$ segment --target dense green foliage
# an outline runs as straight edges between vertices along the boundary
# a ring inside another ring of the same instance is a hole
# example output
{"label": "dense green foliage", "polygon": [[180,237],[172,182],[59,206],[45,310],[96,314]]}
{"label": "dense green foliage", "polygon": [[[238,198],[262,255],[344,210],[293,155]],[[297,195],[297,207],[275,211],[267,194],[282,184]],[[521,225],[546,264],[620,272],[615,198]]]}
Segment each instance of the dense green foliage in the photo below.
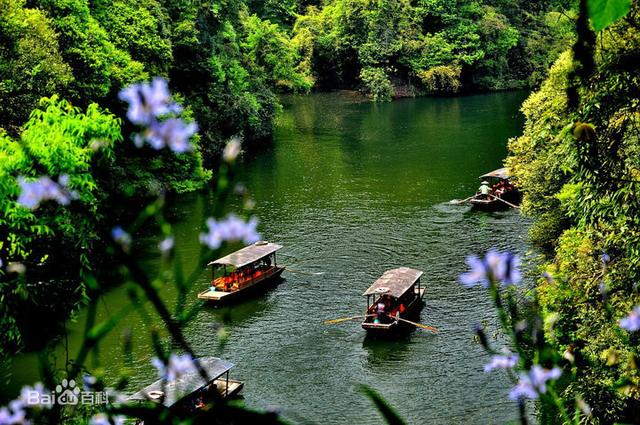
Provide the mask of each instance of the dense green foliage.
{"label": "dense green foliage", "polygon": [[537,84],[544,77],[546,68],[568,44],[572,33],[572,20],[558,12],[563,7],[569,8],[570,4],[562,5],[551,2],[486,1],[472,0],[421,0],[417,1],[401,0],[382,1],[372,0],[331,0],[323,3],[322,7],[309,7],[303,15],[298,16],[293,29],[294,41],[306,47],[303,52],[310,63],[319,87],[360,87],[374,98],[379,99],[423,93],[455,93],[465,89],[498,89],[519,88]]}
{"label": "dense green foliage", "polygon": [[[564,53],[553,67],[548,80],[524,103],[523,110],[527,119],[524,135],[510,142],[511,155],[508,162],[526,193],[522,210],[537,218],[531,232],[532,238],[547,249],[553,259],[546,268],[555,278],[540,283],[540,302],[549,320],[547,334],[559,349],[571,351],[576,359],[576,382],[566,388],[564,396],[569,399],[579,395],[592,407],[594,420],[601,423],[632,422],[640,407],[640,378],[637,367],[639,357],[637,336],[620,330],[618,323],[640,300],[637,284],[640,274],[640,202],[638,198],[640,179],[639,99],[640,81],[637,66],[640,61],[640,9],[637,2],[633,2],[632,10],[624,19],[597,35],[593,70],[575,60],[571,52]],[[604,252],[611,258],[603,274],[600,257]],[[572,105],[567,94],[577,91],[578,104]]]}
{"label": "dense green foliage", "polygon": [[[92,247],[97,238],[96,229],[102,211],[100,207],[105,198],[94,176],[114,163],[114,143],[121,140],[120,121],[112,115],[104,112],[95,104],[90,105],[85,113],[55,98],[42,101],[42,108],[34,111],[18,141],[4,134],[0,134],[0,234],[4,235],[0,243],[0,258],[22,262],[30,273],[37,273],[37,266],[45,263],[69,266],[90,268],[89,259]],[[49,202],[32,211],[16,202],[20,191],[16,177],[36,178],[42,175],[49,175],[56,179],[66,174],[69,178],[68,188],[78,194],[69,208],[54,202]],[[2,283],[0,290],[3,311],[0,326],[6,345],[14,345],[20,337],[18,331],[11,326],[15,316],[18,299],[24,299],[36,305],[44,300],[37,298],[37,287],[25,285],[22,279]],[[64,251],[51,249],[52,246],[64,247]],[[44,298],[53,295],[44,293]]]}
{"label": "dense green foliage", "polygon": [[[312,84],[306,68],[300,67],[299,51],[281,28],[252,14],[243,1],[121,0],[116,1],[60,0],[0,0],[0,129],[3,147],[0,220],[0,257],[5,269],[10,262],[43,263],[43,272],[56,264],[54,253],[65,252],[65,269],[81,271],[91,268],[89,259],[98,232],[118,219],[113,216],[126,211],[127,197],[153,196],[164,191],[185,192],[202,188],[213,176],[207,169],[214,164],[226,139],[237,134],[250,140],[269,136],[279,105],[275,90],[306,91]],[[124,116],[124,106],[117,93],[134,82],[146,81],[156,76],[169,78],[175,100],[186,106],[182,118],[199,123],[200,132],[190,140],[195,150],[178,154],[166,149],[158,152],[148,146],[137,148],[128,139],[138,129],[130,125],[122,126],[108,111]],[[15,179],[19,176],[37,177],[45,174],[55,179],[62,174],[70,174],[72,187],[82,198],[68,211],[52,205],[45,205],[32,212],[18,206],[15,202],[20,192]],[[20,288],[5,283],[3,306],[18,311]],[[89,143],[100,147],[101,167],[93,163],[97,154],[90,150]],[[43,104],[44,111],[37,109],[42,97],[53,97]],[[18,330],[5,327],[6,332],[17,336]],[[3,314],[8,323],[14,319],[14,314]],[[76,282],[61,284],[80,290]],[[84,115],[70,105],[88,109]],[[112,144],[121,138],[127,142]]]}
{"label": "dense green foliage", "polygon": [[[196,2],[148,0],[140,2],[129,0],[90,2],[86,0],[35,0],[30,2],[2,0],[0,11],[0,125],[15,136],[41,97],[57,94],[84,108],[93,101],[117,113],[122,110],[116,94],[128,84],[155,76],[170,77],[173,88],[182,94],[184,102],[192,109],[194,119],[200,124],[204,157],[208,164],[216,157],[224,140],[233,135],[244,134],[248,139],[268,136],[279,104],[273,89],[293,91],[309,89],[312,81],[298,69],[298,51],[280,27],[263,20],[250,13],[243,1]],[[197,176],[187,187],[202,185],[201,179]],[[172,170],[176,164],[163,164],[162,171]],[[182,176],[188,175],[190,170],[181,171]],[[167,186],[183,191],[184,187]],[[129,156],[131,151],[117,157]]]}

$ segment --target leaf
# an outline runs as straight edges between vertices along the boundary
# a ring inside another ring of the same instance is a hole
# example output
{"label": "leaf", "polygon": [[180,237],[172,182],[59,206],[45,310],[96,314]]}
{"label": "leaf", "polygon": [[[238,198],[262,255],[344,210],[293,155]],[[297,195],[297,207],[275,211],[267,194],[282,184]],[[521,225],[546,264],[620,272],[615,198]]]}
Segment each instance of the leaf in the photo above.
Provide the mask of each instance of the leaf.
{"label": "leaf", "polygon": [[405,423],[396,412],[392,406],[375,391],[371,388],[367,386],[362,385],[360,388],[361,390],[367,397],[371,399],[380,413],[384,418],[389,425],[404,425]]}
{"label": "leaf", "polygon": [[587,0],[587,12],[593,26],[596,31],[600,31],[607,27],[619,19],[625,16],[630,10],[631,4],[631,0]]}

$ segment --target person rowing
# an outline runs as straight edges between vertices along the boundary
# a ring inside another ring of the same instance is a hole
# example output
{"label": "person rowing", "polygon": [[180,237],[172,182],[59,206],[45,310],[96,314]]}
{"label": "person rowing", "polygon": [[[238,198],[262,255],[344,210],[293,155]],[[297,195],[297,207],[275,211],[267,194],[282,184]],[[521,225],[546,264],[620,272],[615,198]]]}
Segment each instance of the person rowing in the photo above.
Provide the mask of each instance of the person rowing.
{"label": "person rowing", "polygon": [[488,182],[486,180],[481,182],[481,185],[478,190],[479,194],[486,199],[487,198],[488,198],[491,191],[491,189]]}

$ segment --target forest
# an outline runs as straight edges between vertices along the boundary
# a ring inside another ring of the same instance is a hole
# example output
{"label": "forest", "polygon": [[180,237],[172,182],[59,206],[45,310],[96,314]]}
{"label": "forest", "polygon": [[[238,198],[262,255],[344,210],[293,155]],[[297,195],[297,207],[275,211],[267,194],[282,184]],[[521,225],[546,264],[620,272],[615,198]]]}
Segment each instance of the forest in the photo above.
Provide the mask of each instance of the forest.
{"label": "forest", "polygon": [[[544,353],[535,362],[562,362],[572,379],[560,381],[559,396],[542,415],[547,423],[634,423],[640,410],[639,325],[627,332],[617,325],[626,316],[639,321],[640,219],[639,189],[640,9],[636,0],[280,0],[114,0],[0,0],[0,327],[2,356],[40,349],[50,342],[34,333],[34,316],[55,334],[69,317],[111,287],[95,283],[128,258],[127,234],[113,232],[122,222],[138,226],[135,212],[148,203],[145,217],[155,216],[164,202],[187,193],[212,191],[227,200],[234,161],[240,150],[257,151],[271,147],[274,128],[282,109],[281,96],[349,90],[373,103],[425,96],[441,98],[507,90],[531,90],[521,109],[526,120],[522,135],[509,140],[506,163],[523,189],[522,213],[533,220],[528,236],[544,255],[532,305],[543,322],[544,351],[528,338],[514,339],[525,346],[521,354]],[[149,121],[143,100],[167,106]],[[158,216],[155,226],[166,234],[168,225]]]}
{"label": "forest", "polygon": [[[6,237],[0,243],[0,258],[35,264],[41,275],[48,273],[47,264],[58,263],[54,252],[65,252],[65,268],[74,280],[78,270],[91,269],[91,252],[100,250],[99,231],[110,228],[120,210],[107,212],[104,205],[117,205],[166,191],[180,193],[198,190],[210,181],[224,145],[230,137],[243,137],[246,146],[268,143],[279,106],[278,93],[305,93],[313,90],[358,89],[375,101],[427,94],[440,95],[537,86],[545,76],[549,65],[568,44],[572,36],[571,5],[553,1],[543,2],[448,0],[395,1],[339,0],[323,3],[299,1],[280,2],[120,1],[113,2],[4,0],[0,9],[0,128],[2,188],[0,225]],[[157,154],[152,146],[138,148],[128,142],[137,128],[123,120],[125,108],[117,93],[129,84],[157,77],[167,78],[178,101],[184,104],[184,118],[199,123],[193,151],[176,153],[163,150]],[[70,186],[79,193],[78,209],[70,210],[47,206],[35,215],[19,207],[14,200],[20,186],[4,176],[34,176],[41,174],[70,176]],[[3,314],[4,328],[17,348],[20,337],[13,314]],[[34,299],[21,288],[7,288],[11,300]],[[82,288],[77,288],[76,299],[82,295]],[[7,313],[15,307],[4,304]]]}

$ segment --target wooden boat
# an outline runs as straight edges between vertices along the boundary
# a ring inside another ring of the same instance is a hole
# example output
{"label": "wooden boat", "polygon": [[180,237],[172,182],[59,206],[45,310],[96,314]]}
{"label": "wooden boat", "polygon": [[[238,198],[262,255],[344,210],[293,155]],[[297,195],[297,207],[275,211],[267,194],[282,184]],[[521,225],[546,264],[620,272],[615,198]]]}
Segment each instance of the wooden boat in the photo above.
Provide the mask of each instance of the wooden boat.
{"label": "wooden boat", "polygon": [[478,192],[476,195],[469,199],[469,203],[476,209],[486,211],[493,211],[506,209],[512,207],[518,207],[521,200],[521,194],[513,183],[507,168],[501,168],[483,175],[478,178],[483,182],[488,182],[490,189],[489,195],[485,196]]}
{"label": "wooden boat", "polygon": [[235,397],[242,390],[244,383],[240,381],[229,379],[229,372],[234,366],[231,362],[215,357],[205,357],[197,360],[208,375],[207,381],[196,371],[189,372],[179,376],[173,381],[167,381],[159,380],[130,396],[127,401],[135,401],[160,403],[178,413],[187,413],[196,411],[213,401]]}
{"label": "wooden boat", "polygon": [[403,267],[387,271],[368,288],[363,294],[367,299],[367,311],[362,326],[370,335],[379,336],[391,336],[399,331],[413,328],[413,326],[399,319],[409,320],[416,317],[423,305],[423,299],[425,292],[425,288],[421,286],[420,278],[424,272],[409,268]]}
{"label": "wooden boat", "polygon": [[276,281],[285,268],[277,265],[276,252],[283,247],[277,244],[261,241],[207,264],[212,267],[212,276],[210,288],[198,294],[198,298],[217,304],[239,299],[253,291],[263,288]]}

